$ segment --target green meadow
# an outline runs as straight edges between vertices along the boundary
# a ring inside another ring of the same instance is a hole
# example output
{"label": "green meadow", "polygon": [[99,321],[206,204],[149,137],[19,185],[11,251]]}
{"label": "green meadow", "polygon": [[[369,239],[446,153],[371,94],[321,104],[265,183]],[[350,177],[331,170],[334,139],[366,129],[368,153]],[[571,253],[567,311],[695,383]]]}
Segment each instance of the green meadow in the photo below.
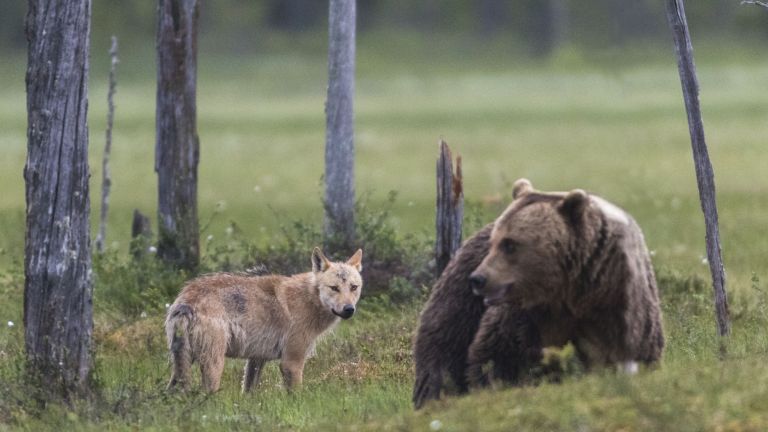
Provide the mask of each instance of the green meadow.
{"label": "green meadow", "polygon": [[[9,57],[0,68],[0,297],[0,430],[409,430],[752,431],[768,430],[768,238],[768,110],[768,92],[763,90],[768,64],[764,51],[709,40],[696,51],[706,134],[716,178],[721,233],[734,332],[724,343],[716,338],[701,213],[680,86],[671,46],[662,45],[598,54],[565,49],[546,61],[523,60],[498,46],[471,45],[453,49],[437,40],[431,49],[396,37],[360,41],[356,92],[356,187],[370,212],[389,207],[386,221],[396,241],[411,237],[427,245],[434,236],[435,165],[438,139],[444,139],[462,156],[468,231],[492,220],[508,202],[514,180],[525,176],[540,190],[588,189],[629,210],[643,228],[659,276],[668,346],[660,368],[629,377],[607,372],[566,377],[562,383],[523,388],[485,390],[466,397],[448,398],[414,413],[409,402],[413,377],[410,347],[419,311],[430,286],[415,286],[408,301],[393,304],[381,295],[364,298],[358,315],[321,341],[316,357],[308,362],[303,390],[289,395],[281,388],[278,367],[270,364],[260,388],[248,396],[238,393],[242,361],[229,361],[219,394],[167,395],[164,390],[169,371],[162,327],[164,305],[185,276],[127,264],[131,216],[134,208],[153,216],[156,208],[156,177],[154,171],[154,60],[150,53],[126,48],[121,54],[111,167],[113,182],[107,238],[108,253],[95,273],[95,344],[97,397],[68,410],[59,405],[35,406],[21,379],[23,352],[22,309],[26,124],[23,56]],[[267,249],[290,220],[313,228],[321,225],[326,64],[321,41],[306,41],[294,51],[284,49],[245,55],[201,54],[198,87],[198,129],[202,146],[198,195],[205,268],[215,271],[223,247],[231,243],[233,222],[241,239]],[[97,228],[107,85],[104,56],[94,53],[90,90],[90,138],[92,223]],[[148,283],[172,287],[146,296],[143,310],[122,310],[114,298],[140,272]]]}

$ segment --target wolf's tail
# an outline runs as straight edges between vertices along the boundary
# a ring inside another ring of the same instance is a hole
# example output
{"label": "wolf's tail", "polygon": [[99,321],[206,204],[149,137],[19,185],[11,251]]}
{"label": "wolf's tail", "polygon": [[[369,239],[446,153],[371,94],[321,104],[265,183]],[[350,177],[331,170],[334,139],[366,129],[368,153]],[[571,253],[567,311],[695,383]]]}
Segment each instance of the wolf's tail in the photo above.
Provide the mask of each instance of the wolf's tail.
{"label": "wolf's tail", "polygon": [[192,362],[192,352],[189,334],[194,315],[192,307],[186,304],[175,304],[169,309],[165,324],[166,335],[170,354],[170,359],[173,369],[171,379],[168,385],[168,390],[178,385],[185,387],[189,384],[189,373]]}

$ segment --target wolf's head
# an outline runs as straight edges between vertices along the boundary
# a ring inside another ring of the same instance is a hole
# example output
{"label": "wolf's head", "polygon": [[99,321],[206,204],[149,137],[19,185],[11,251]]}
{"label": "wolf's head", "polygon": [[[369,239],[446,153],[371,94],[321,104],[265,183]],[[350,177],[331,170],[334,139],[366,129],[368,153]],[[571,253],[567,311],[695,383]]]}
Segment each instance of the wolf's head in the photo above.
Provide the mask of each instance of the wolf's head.
{"label": "wolf's head", "polygon": [[361,268],[362,250],[357,250],[354,255],[345,262],[331,262],[317,246],[312,252],[312,269],[316,278],[320,302],[334,314],[344,319],[348,319],[354,314],[356,304],[360,297],[362,286]]}

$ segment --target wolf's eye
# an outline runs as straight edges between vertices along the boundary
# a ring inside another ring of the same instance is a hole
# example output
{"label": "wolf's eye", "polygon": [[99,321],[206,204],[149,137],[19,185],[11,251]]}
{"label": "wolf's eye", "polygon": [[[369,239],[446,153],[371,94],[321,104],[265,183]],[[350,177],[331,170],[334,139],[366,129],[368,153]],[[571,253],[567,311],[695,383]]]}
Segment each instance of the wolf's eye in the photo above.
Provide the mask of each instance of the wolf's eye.
{"label": "wolf's eye", "polygon": [[516,251],[517,247],[517,243],[513,240],[509,238],[505,238],[507,239],[502,240],[500,244],[500,249],[506,254],[512,254]]}
{"label": "wolf's eye", "polygon": [[329,286],[330,289],[336,292],[339,292],[339,287],[337,286]]}
{"label": "wolf's eye", "polygon": [[354,292],[358,289],[358,285],[354,285],[354,284],[350,286],[350,291]]}

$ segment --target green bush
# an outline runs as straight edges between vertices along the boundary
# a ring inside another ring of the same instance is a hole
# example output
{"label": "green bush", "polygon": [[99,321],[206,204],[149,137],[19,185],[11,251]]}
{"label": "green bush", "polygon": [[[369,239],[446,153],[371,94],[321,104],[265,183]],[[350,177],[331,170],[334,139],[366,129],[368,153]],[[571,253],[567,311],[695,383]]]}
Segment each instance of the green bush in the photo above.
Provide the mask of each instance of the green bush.
{"label": "green bush", "polygon": [[[363,277],[365,285],[364,297],[381,297],[388,303],[404,303],[418,298],[433,280],[432,239],[425,235],[421,237],[411,234],[400,236],[389,212],[398,194],[391,192],[384,208],[375,208],[371,205],[370,194],[365,194],[356,202],[356,238],[353,247],[342,247],[333,239],[326,241],[326,252],[330,259],[345,260],[358,248],[363,248]],[[117,250],[110,250],[100,255],[94,255],[95,293],[97,309],[102,312],[117,313],[131,317],[163,311],[166,304],[175,298],[184,282],[195,275],[168,267],[155,257],[152,239],[138,238],[131,245],[131,258],[125,259]],[[202,257],[198,273],[231,272],[294,274],[309,271],[311,251],[314,247],[323,245],[322,227],[318,224],[296,219],[280,224],[280,229],[265,242],[246,237],[235,221],[230,222],[223,239],[215,239],[212,235],[204,236],[201,246]],[[283,215],[275,212],[277,220],[289,220]]]}

